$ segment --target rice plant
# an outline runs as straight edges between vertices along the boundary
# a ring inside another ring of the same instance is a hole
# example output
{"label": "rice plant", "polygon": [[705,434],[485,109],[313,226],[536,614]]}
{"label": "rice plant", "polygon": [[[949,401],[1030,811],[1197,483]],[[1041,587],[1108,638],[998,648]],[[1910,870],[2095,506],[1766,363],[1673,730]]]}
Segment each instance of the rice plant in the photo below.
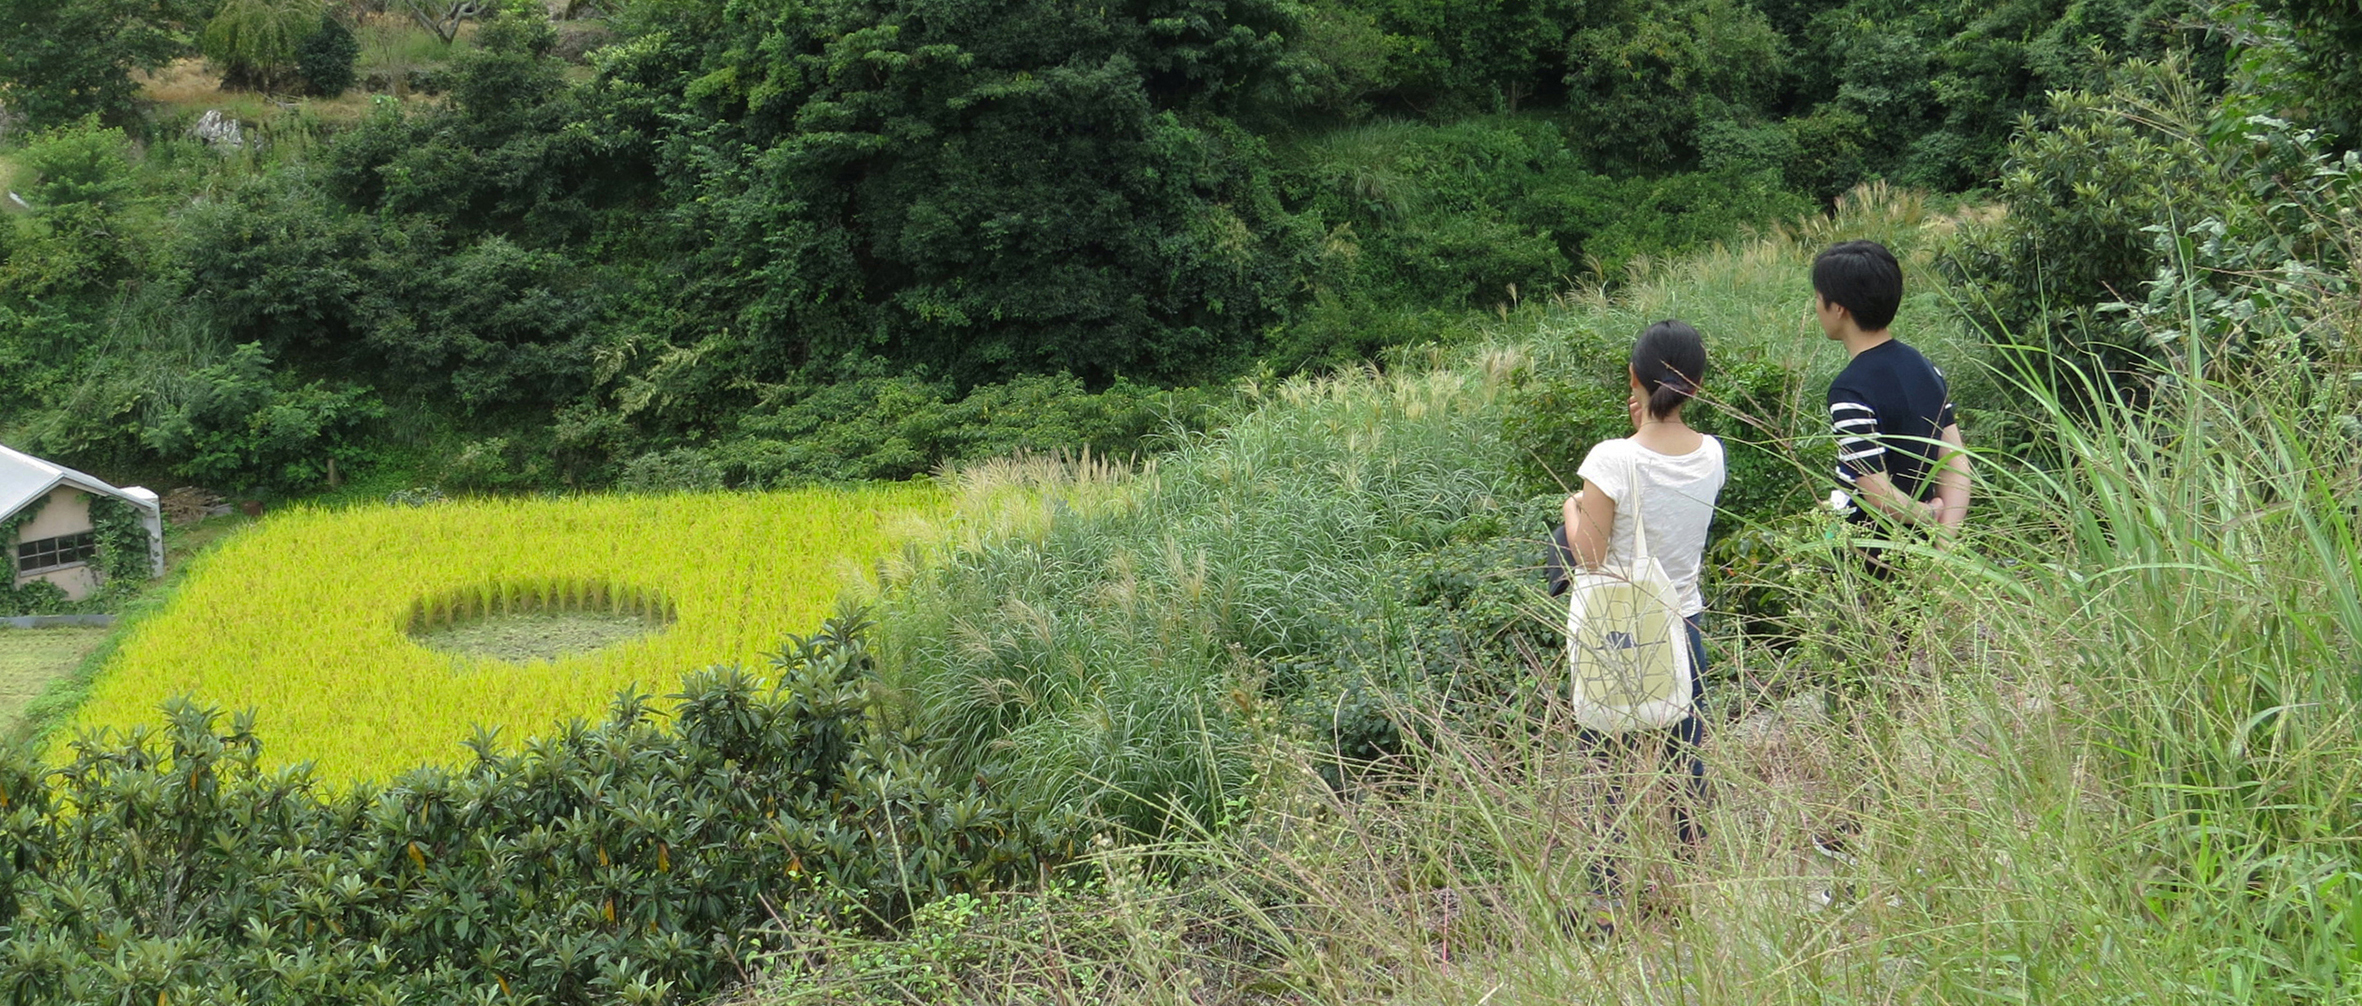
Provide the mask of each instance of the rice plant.
{"label": "rice plant", "polygon": [[[352,510],[309,509],[277,515],[204,556],[166,609],[141,622],[101,672],[85,705],[50,738],[55,751],[79,731],[152,722],[161,703],[185,692],[222,709],[253,709],[270,743],[267,765],[312,761],[325,779],[380,777],[414,765],[459,763],[472,725],[501,731],[510,742],[599,710],[620,690],[671,692],[684,672],[711,665],[754,662],[791,632],[808,630],[833,611],[841,591],[864,582],[913,521],[938,505],[934,489],[914,486],[746,495],[487,500]],[[650,633],[591,652],[523,664],[440,652],[422,646],[411,633],[494,615],[567,610],[624,613],[648,620]]]}

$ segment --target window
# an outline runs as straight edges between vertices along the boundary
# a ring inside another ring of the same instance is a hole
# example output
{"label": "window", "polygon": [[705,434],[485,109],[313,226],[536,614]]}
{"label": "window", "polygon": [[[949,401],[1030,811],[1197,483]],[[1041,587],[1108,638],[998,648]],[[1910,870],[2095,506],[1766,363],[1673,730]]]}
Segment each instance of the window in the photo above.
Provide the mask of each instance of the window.
{"label": "window", "polygon": [[95,537],[93,531],[20,543],[17,552],[17,570],[19,575],[88,561],[96,555]]}

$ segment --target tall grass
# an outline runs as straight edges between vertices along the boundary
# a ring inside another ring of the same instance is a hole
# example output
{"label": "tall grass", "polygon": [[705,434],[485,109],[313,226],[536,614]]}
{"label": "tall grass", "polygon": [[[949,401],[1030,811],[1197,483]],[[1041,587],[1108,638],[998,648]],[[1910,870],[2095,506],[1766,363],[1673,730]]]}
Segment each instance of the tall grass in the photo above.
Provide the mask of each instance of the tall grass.
{"label": "tall grass", "polygon": [[[1526,1002],[1543,1001],[2348,1002],[2362,984],[2362,734],[2354,598],[2362,547],[2351,516],[2362,449],[2311,433],[2280,382],[2222,384],[2185,375],[2176,402],[2077,415],[2028,388],[2040,425],[2064,455],[2056,470],[1993,466],[1983,530],[1951,551],[1924,550],[1891,592],[1829,584],[1822,613],[1848,615],[1780,668],[1789,698],[1744,696],[1709,749],[1719,791],[1710,850],[1694,864],[1673,855],[1645,800],[1611,810],[1600,789],[1635,766],[1586,758],[1546,712],[1528,733],[1503,736],[1410,709],[1428,725],[1397,786],[1335,798],[1308,782],[1261,827],[1192,847],[1243,925],[1265,944],[1286,987],[1315,1001]],[[1639,878],[1614,940],[1595,940],[1561,911],[1589,905],[1591,863],[1622,859]],[[1813,854],[1809,836],[1851,823],[1850,866]],[[1768,653],[1742,653],[1738,669],[1762,674]],[[1849,663],[1859,688],[1824,689]]]}
{"label": "tall grass", "polygon": [[[1357,641],[1389,631],[1398,559],[1438,542],[1456,520],[1500,505],[1494,473],[1502,470],[1494,407],[1507,368],[1296,380],[1250,391],[1265,404],[1224,431],[1188,438],[1115,496],[1092,494],[1089,479],[1047,488],[1035,503],[1043,517],[926,566],[889,599],[883,618],[889,667],[922,710],[925,729],[949,738],[978,769],[1040,802],[1100,815],[1148,834],[1162,830],[1173,812],[1202,817],[1234,789],[1246,767],[1239,753],[1247,726],[1307,692],[1302,679],[1376,650]],[[963,493],[991,491],[971,478]]]}
{"label": "tall grass", "polygon": [[[2352,1003],[2362,989],[2362,542],[2362,441],[2348,429],[2362,399],[2352,359],[2184,356],[2136,402],[2091,387],[2074,408],[2002,365],[1981,377],[2045,451],[2022,459],[1984,445],[1972,528],[1944,547],[1904,542],[1912,556],[1892,584],[1843,573],[1845,540],[1812,530],[1784,538],[1793,560],[1829,574],[1780,581],[1796,594],[1785,638],[1717,638],[1708,845],[1693,858],[1672,847],[1663,776],[1652,759],[1588,751],[1542,691],[1503,695],[1496,709],[1415,699],[1394,704],[1404,750],[1344,788],[1319,745],[1253,717],[1134,756],[1219,748],[1231,758],[1160,842],[1099,851],[1100,889],[1057,893],[925,930],[895,948],[941,965],[924,941],[997,933],[1024,917],[1037,947],[979,950],[914,988],[842,954],[821,972],[845,1001],[1082,1002],[1800,1002]],[[1260,509],[1219,471],[1274,471],[1224,460],[1229,449],[1335,467],[1335,430],[1378,443],[1431,428],[1386,408],[1391,382],[1357,379],[1265,409],[1228,441],[1206,440],[1180,479],[1166,466],[1092,521],[999,546],[969,596],[937,583],[927,603],[972,605],[938,620],[981,639],[939,710],[989,748],[993,714],[1016,728],[1000,759],[1052,779],[1116,780],[1125,762],[1078,757],[1115,716],[1162,708],[1177,736],[1216,700],[1214,687],[1271,666],[1241,644],[1227,669],[1208,639],[1256,640],[1287,653],[1291,626],[1256,634],[1233,601],[1247,590],[1174,590],[1196,564],[1126,565],[1115,543],[1211,525],[1248,548],[1203,543],[1205,584],[1246,581],[1224,562],[1261,562],[1302,581],[1287,597],[1352,597],[1380,612],[1399,583],[1309,576],[1283,561],[1346,551],[1314,545],[1304,522],[1338,519],[1323,496]],[[1819,234],[1798,230],[1681,263],[1615,301],[1569,298],[1544,335],[1665,315],[1779,318]],[[1338,509],[1413,506],[1431,486],[1476,485],[1499,457],[1465,449],[1450,464]],[[988,674],[1067,688],[1057,702],[995,704]],[[1471,359],[1418,380],[1479,389],[1485,368]],[[2307,318],[2353,333],[2349,305],[2325,300]],[[1601,900],[1600,864],[1616,865],[1622,902]],[[1118,618],[1109,599],[1145,597],[1144,610]],[[1544,680],[1556,671],[1544,653],[1522,672]],[[1814,837],[1841,837],[1840,857],[1818,852]],[[1230,619],[1223,638],[1190,621]]]}

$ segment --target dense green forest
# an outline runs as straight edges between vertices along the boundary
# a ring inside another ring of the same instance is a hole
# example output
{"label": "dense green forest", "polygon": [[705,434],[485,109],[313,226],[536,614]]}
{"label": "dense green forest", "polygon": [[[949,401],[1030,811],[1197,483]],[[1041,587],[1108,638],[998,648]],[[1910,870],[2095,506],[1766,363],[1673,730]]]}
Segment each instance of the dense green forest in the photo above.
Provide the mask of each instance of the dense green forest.
{"label": "dense green forest", "polygon": [[[0,164],[14,197],[0,221],[0,428],[15,445],[103,472],[253,495],[313,493],[338,469],[478,491],[600,486],[763,485],[910,475],[959,458],[1084,445],[1128,455],[1153,431],[1209,423],[1239,376],[1346,367],[1406,344],[1453,340],[1527,302],[1623,282],[1630,268],[1811,212],[1865,179],[1939,192],[1992,192],[2013,133],[2053,90],[2103,88],[2118,64],[2178,52],[2192,87],[2219,90],[2241,32],[2304,30],[2334,40],[2344,20],[2229,23],[2193,0],[1955,1],[1507,0],[1454,4],[1370,0],[970,4],[915,0],[762,4],[640,0],[567,8],[396,0],[10,0],[0,7]],[[200,53],[228,84],[275,96],[235,145],[193,137],[199,107],[145,99],[134,76]],[[403,80],[354,80],[352,29],[362,22],[454,27]],[[371,99],[343,119],[294,105],[301,95],[358,87]],[[2341,81],[2335,60],[2304,72]]]}

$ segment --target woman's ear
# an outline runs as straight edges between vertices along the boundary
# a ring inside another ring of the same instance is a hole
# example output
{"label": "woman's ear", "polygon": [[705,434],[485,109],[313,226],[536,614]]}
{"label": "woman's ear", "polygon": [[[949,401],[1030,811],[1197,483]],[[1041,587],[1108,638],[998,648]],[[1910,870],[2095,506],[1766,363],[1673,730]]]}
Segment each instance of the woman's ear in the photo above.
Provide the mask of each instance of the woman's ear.
{"label": "woman's ear", "polygon": [[1635,371],[1628,364],[1627,371],[1628,383],[1632,392],[1636,394],[1643,394],[1646,389]]}

